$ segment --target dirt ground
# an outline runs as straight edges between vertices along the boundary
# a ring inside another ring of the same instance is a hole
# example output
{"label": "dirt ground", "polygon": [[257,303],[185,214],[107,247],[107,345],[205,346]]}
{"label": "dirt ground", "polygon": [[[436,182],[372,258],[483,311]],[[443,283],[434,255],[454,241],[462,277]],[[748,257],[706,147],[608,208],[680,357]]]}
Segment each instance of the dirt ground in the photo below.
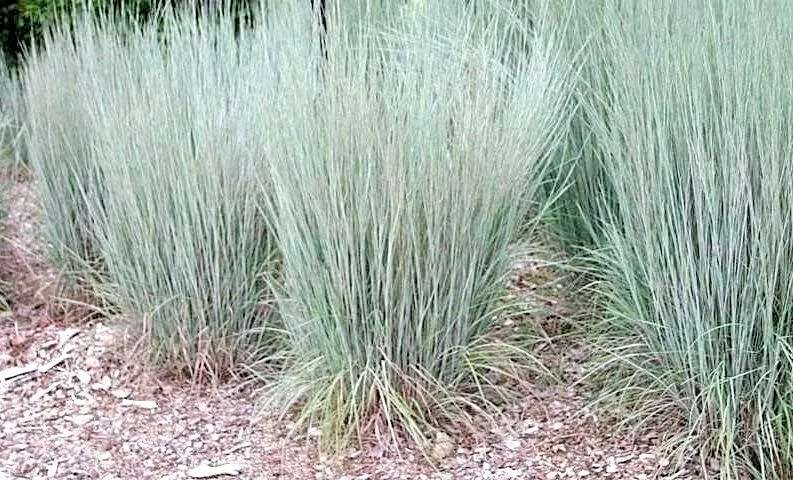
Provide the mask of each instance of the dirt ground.
{"label": "dirt ground", "polygon": [[[477,435],[448,435],[435,440],[440,463],[432,469],[417,452],[403,449],[399,458],[376,448],[352,451],[344,458],[325,458],[318,452],[316,431],[300,432],[261,409],[252,390],[232,386],[200,387],[147,374],[127,353],[123,322],[101,317],[84,307],[58,299],[55,273],[44,263],[38,234],[36,202],[29,181],[18,181],[12,190],[8,223],[0,253],[0,273],[9,284],[13,308],[0,321],[0,479],[148,479],[223,478],[256,479],[571,479],[598,478],[641,480],[655,478],[671,480],[704,478],[690,464],[682,467],[664,456],[659,445],[670,431],[659,425],[634,435],[613,435],[610,423],[587,407],[584,387],[524,385],[522,400],[511,406],[504,424],[491,427],[484,423]],[[568,345],[549,344],[552,355],[567,355],[575,371],[576,349]]]}

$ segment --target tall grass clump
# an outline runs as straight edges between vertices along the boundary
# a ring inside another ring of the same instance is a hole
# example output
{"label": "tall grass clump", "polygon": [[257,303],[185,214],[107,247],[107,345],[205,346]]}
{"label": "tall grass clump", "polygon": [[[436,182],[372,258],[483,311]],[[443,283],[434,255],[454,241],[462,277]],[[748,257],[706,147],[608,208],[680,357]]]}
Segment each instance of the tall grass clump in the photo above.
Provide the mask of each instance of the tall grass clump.
{"label": "tall grass clump", "polygon": [[52,263],[70,278],[75,279],[87,271],[99,268],[100,258],[96,243],[96,230],[90,210],[90,204],[100,204],[105,196],[103,174],[91,154],[91,144],[95,136],[95,125],[91,124],[88,107],[99,100],[97,88],[113,81],[113,65],[100,65],[105,46],[113,43],[109,24],[102,30],[88,17],[83,16],[72,23],[66,20],[44,33],[40,48],[32,48],[24,63],[24,101],[27,121],[28,153],[31,167],[37,180],[38,196],[44,215],[44,227]]}
{"label": "tall grass clump", "polygon": [[[15,71],[10,68],[6,60],[0,56],[0,167],[10,167],[9,171],[0,172],[0,242],[5,242],[9,197],[13,176],[24,157],[23,128],[21,90],[19,79]],[[9,292],[8,284],[5,278],[0,278],[0,313],[8,310],[10,305],[7,296]]]}
{"label": "tall grass clump", "polygon": [[[547,153],[558,140],[569,108],[564,72],[568,69],[549,36],[531,33],[505,2],[488,2],[498,15],[478,16],[461,2],[426,2],[385,12],[372,10],[374,2],[348,2],[359,10],[330,9],[325,56],[316,37],[307,37],[313,19],[290,12],[292,39],[282,50],[281,81],[278,128],[269,134],[276,229],[283,260],[283,282],[279,291],[279,304],[290,347],[285,374],[267,392],[275,403],[298,409],[298,422],[321,425],[323,446],[336,450],[373,434],[388,443],[405,435],[422,446],[440,422],[476,408],[487,411],[497,397],[485,397],[499,388],[488,373],[503,372],[523,359],[525,352],[488,336],[501,304],[503,277],[510,266],[509,248],[524,220],[547,167]],[[521,35],[525,42],[519,49],[514,36]]]}
{"label": "tall grass clump", "polygon": [[605,352],[600,369],[607,379],[606,389],[635,412],[630,418],[642,421],[677,412],[688,428],[681,445],[699,450],[703,459],[716,459],[720,478],[784,479],[793,476],[793,299],[793,123],[793,54],[793,4],[784,1],[756,2],[701,0],[656,3],[603,1],[601,48],[609,88],[600,113],[591,117],[618,212],[611,211],[601,263],[608,318],[601,339]]}
{"label": "tall grass clump", "polygon": [[6,59],[0,59],[0,164],[6,164],[15,169],[26,164],[27,160],[25,137],[25,113],[23,92],[21,80],[16,70],[11,68]]}
{"label": "tall grass clump", "polygon": [[[91,22],[55,32],[43,53],[58,67],[63,49],[74,56],[72,76],[40,78],[47,70],[30,72],[31,83],[49,85],[55,105],[72,102],[61,97],[74,89],[80,92],[79,121],[86,122],[88,137],[69,138],[81,155],[43,161],[41,177],[57,187],[45,192],[44,202],[63,202],[63,209],[86,209],[95,245],[103,262],[100,289],[118,310],[141,321],[143,345],[151,362],[165,370],[188,375],[196,380],[217,380],[239,372],[239,367],[262,353],[271,310],[267,304],[270,266],[276,247],[260,206],[264,203],[259,175],[264,157],[261,138],[269,125],[262,116],[267,115],[266,48],[255,45],[250,32],[236,32],[232,17],[224,12],[187,12],[159,18],[156,24],[117,28],[116,23]],[[60,174],[101,179],[102,195],[63,195]],[[36,121],[52,123],[51,131],[64,132],[71,124],[72,117],[58,116]],[[89,34],[103,38],[99,49],[78,41]],[[60,136],[41,143],[59,146]]]}

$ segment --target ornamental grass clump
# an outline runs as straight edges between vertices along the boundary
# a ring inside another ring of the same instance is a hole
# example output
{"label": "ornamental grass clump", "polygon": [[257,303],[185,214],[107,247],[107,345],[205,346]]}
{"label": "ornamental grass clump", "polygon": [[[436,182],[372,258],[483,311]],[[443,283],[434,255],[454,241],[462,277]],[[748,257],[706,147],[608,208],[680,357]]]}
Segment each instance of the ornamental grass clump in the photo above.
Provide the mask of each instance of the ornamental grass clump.
{"label": "ornamental grass clump", "polygon": [[16,169],[26,164],[27,160],[25,141],[25,113],[23,92],[21,80],[16,70],[10,66],[5,58],[0,58],[0,165],[6,164]]}
{"label": "ornamental grass clump", "polygon": [[502,307],[503,280],[511,261],[509,249],[529,210],[539,211],[532,201],[547,167],[547,152],[558,142],[569,106],[564,73],[567,68],[549,36],[533,31],[502,1],[498,16],[479,16],[462,2],[428,2],[372,13],[372,2],[357,2],[358,10],[329,9],[325,44],[307,35],[315,21],[310,15],[290,14],[292,33],[278,48],[284,60],[279,65],[278,127],[269,133],[274,218],[284,268],[278,298],[289,346],[285,374],[267,390],[271,402],[297,409],[297,421],[321,426],[323,446],[336,450],[374,434],[386,443],[406,436],[425,448],[427,439],[444,419],[462,420],[473,408],[492,413],[500,394],[509,393],[490,374],[508,372],[514,365],[531,363],[522,347],[499,341],[489,335]]}
{"label": "ornamental grass clump", "polygon": [[65,21],[44,33],[40,49],[33,48],[24,63],[24,101],[27,123],[27,150],[31,167],[37,180],[38,198],[44,214],[44,229],[51,259],[54,265],[72,278],[79,277],[87,271],[100,268],[100,257],[96,243],[96,228],[90,209],[92,204],[101,204],[105,189],[102,173],[91,154],[91,144],[95,136],[95,127],[91,122],[88,112],[89,105],[100,100],[99,88],[112,81],[113,66],[97,64],[102,60],[106,46],[112,44],[113,32],[110,24],[103,24],[103,29],[85,16],[72,23]]}
{"label": "ornamental grass clump", "polygon": [[609,303],[600,345],[604,347],[600,368],[607,390],[634,412],[630,417],[642,421],[670,414],[681,416],[687,431],[681,444],[716,460],[721,478],[787,479],[793,476],[793,215],[793,85],[790,74],[793,69],[793,4],[785,1],[741,2],[714,0],[654,3],[605,1],[600,36],[608,88],[601,91],[601,114],[592,117],[617,211],[611,211],[600,263],[604,279],[601,290]]}
{"label": "ornamental grass clump", "polygon": [[[41,54],[48,60],[29,72],[32,86],[31,99],[38,93],[50,93],[49,105],[65,105],[63,112],[45,119],[45,110],[34,109],[35,125],[45,124],[52,136],[37,143],[37,149],[52,148],[36,165],[46,186],[43,199],[53,212],[85,218],[92,234],[91,243],[103,260],[96,286],[114,308],[142,326],[142,343],[150,362],[162,371],[185,374],[196,380],[216,381],[241,372],[241,366],[264,355],[270,338],[269,276],[276,249],[261,206],[265,203],[260,173],[264,156],[261,138],[268,127],[266,46],[255,43],[251,31],[236,31],[234,20],[227,12],[187,12],[159,17],[156,24],[123,26],[93,20],[54,32]],[[69,188],[67,181],[101,186],[101,195],[86,195],[82,188]],[[92,44],[79,41],[89,34],[101,39]],[[50,224],[68,221],[48,212]],[[70,75],[58,76],[56,66]],[[69,130],[76,118],[76,129]]]}
{"label": "ornamental grass clump", "polygon": [[195,22],[191,13],[167,23],[158,41],[153,31],[119,53],[139,59],[111,97],[100,104],[108,110],[95,112],[98,122],[106,125],[100,133],[103,150],[99,153],[110,193],[103,209],[101,247],[117,302],[126,310],[140,313],[144,317],[146,347],[154,364],[183,369],[194,378],[219,379],[239,372],[239,367],[265,353],[270,316],[268,279],[276,252],[272,233],[261,210],[264,194],[258,177],[265,156],[260,138],[267,127],[268,99],[257,84],[268,80],[257,52],[267,47],[253,44],[246,38],[236,38],[231,16],[202,14]]}

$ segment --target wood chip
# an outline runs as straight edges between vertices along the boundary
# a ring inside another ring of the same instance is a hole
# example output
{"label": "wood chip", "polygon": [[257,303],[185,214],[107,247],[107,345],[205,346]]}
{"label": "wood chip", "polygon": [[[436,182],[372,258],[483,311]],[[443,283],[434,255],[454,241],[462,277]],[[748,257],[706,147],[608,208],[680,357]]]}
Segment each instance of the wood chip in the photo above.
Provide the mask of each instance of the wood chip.
{"label": "wood chip", "polygon": [[435,442],[432,448],[431,453],[432,458],[439,461],[449,456],[454,450],[454,444],[450,436],[440,431],[437,432]]}
{"label": "wood chip", "polygon": [[10,354],[0,352],[0,365],[13,363],[14,359]]}
{"label": "wood chip", "polygon": [[512,451],[516,451],[520,449],[521,447],[521,440],[510,437],[508,437],[503,440],[503,444],[506,449]]}
{"label": "wood chip", "polygon": [[35,402],[39,400],[50,393],[55,390],[60,386],[61,382],[55,381],[44,389],[39,389],[35,392],[31,398],[31,401]]}
{"label": "wood chip", "polygon": [[90,369],[97,369],[101,367],[102,365],[101,361],[97,358],[93,356],[92,356],[85,359],[85,366]]}
{"label": "wood chip", "polygon": [[122,388],[111,391],[111,395],[112,395],[117,398],[122,399],[126,398],[127,397],[131,394],[130,390]]}
{"label": "wood chip", "polygon": [[207,478],[225,475],[229,475],[234,476],[239,475],[242,465],[232,463],[216,466],[203,465],[192,469],[187,472],[187,475],[192,478]]}
{"label": "wood chip", "polygon": [[51,340],[42,344],[39,348],[42,350],[54,347],[58,345],[58,341],[56,340]]}
{"label": "wood chip", "polygon": [[82,384],[86,385],[90,383],[91,381],[91,374],[84,370],[76,370],[74,373],[75,375]]}
{"label": "wood chip", "polygon": [[66,420],[79,426],[83,426],[93,420],[93,415],[88,414],[84,415],[75,415],[64,417]]}
{"label": "wood chip", "polygon": [[123,399],[121,403],[122,406],[126,406],[144,409],[156,409],[158,406],[155,401],[145,400],[137,400]]}
{"label": "wood chip", "polygon": [[57,459],[52,462],[47,471],[47,476],[51,478],[55,477],[56,476],[58,471],[59,462]]}
{"label": "wood chip", "polygon": [[68,355],[64,355],[54,359],[47,363],[39,367],[38,368],[39,373],[45,373],[56,366],[64,361],[70,357]]}
{"label": "wood chip", "polygon": [[[224,452],[227,455],[235,452],[242,449],[252,446],[252,442],[248,441],[246,441],[241,443],[230,448]],[[356,452],[352,452],[356,455],[354,456],[347,456],[350,458],[356,458],[361,453],[360,450]]]}
{"label": "wood chip", "polygon": [[59,337],[58,342],[58,349],[62,349],[67,342],[75,336],[80,333],[80,330],[76,328],[70,328],[59,332],[58,337]]}

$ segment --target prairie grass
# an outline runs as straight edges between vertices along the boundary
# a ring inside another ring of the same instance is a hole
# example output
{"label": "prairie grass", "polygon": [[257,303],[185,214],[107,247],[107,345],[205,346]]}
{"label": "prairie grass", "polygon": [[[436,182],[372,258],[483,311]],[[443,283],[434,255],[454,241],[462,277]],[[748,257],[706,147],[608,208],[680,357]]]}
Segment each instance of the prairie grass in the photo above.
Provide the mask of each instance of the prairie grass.
{"label": "prairie grass", "polygon": [[460,1],[417,3],[387,11],[370,9],[372,2],[350,2],[329,11],[326,57],[316,36],[308,36],[312,19],[291,11],[286,29],[293,28],[279,64],[278,128],[270,132],[271,172],[275,223],[283,264],[283,279],[277,295],[289,346],[285,372],[266,392],[271,402],[287,409],[296,407],[298,423],[320,425],[323,445],[335,451],[373,435],[386,444],[398,445],[405,436],[423,448],[444,419],[463,422],[473,409],[493,413],[500,396],[510,392],[493,378],[527,366],[545,372],[521,347],[488,336],[502,309],[503,278],[512,263],[508,246],[515,240],[529,211],[539,212],[534,195],[547,172],[547,154],[560,139],[570,106],[565,74],[569,67],[549,37],[532,32],[510,2],[470,2],[492,8],[493,15],[479,15]]}
{"label": "prairie grass", "polygon": [[107,300],[119,311],[140,321],[143,342],[149,361],[163,370],[186,374],[197,381],[214,381],[239,373],[241,365],[262,356],[272,310],[267,304],[270,267],[277,250],[261,208],[263,191],[259,176],[264,156],[261,139],[269,124],[265,86],[266,47],[254,48],[251,36],[236,31],[232,16],[224,12],[200,13],[189,11],[160,18],[153,25],[131,25],[108,19],[86,20],[50,32],[40,56],[32,59],[28,71],[36,169],[44,186],[42,196],[53,235],[83,262],[99,257],[102,267],[94,279]]}
{"label": "prairie grass", "polygon": [[91,122],[88,107],[99,100],[98,89],[112,82],[112,66],[99,64],[108,45],[113,43],[112,25],[104,24],[101,29],[92,19],[82,17],[78,25],[64,22],[45,33],[40,49],[32,49],[24,63],[24,102],[26,110],[28,156],[37,180],[38,196],[45,218],[44,229],[52,263],[71,279],[77,279],[88,271],[100,269],[100,255],[97,249],[96,228],[91,210],[92,205],[100,205],[106,195],[102,171],[91,153],[92,143],[95,138],[95,126]]}
{"label": "prairie grass", "polygon": [[10,67],[6,59],[0,59],[0,164],[5,164],[16,170],[27,164],[27,159],[25,143],[25,107],[21,80],[16,70]]}
{"label": "prairie grass", "polygon": [[587,111],[604,174],[599,181],[605,194],[595,221],[606,221],[597,256],[602,293],[606,299],[606,321],[598,332],[603,350],[598,369],[609,399],[621,401],[630,412],[626,420],[640,424],[666,414],[682,419],[687,432],[677,444],[683,454],[698,452],[703,460],[716,459],[720,478],[784,479],[793,476],[793,376],[793,309],[793,172],[790,160],[793,153],[793,86],[790,75],[793,70],[793,5],[788,2],[673,1],[660,3],[603,1],[593,10],[579,12],[597,18],[591,38],[600,54],[592,59],[601,69],[602,81],[592,90]]}
{"label": "prairie grass", "polygon": [[[23,102],[21,96],[21,84],[17,73],[9,65],[6,59],[0,56],[0,243],[6,243],[6,227],[12,182],[24,162],[25,157],[24,146],[24,135]],[[8,293],[10,289],[6,278],[0,278],[0,313],[9,309]]]}

